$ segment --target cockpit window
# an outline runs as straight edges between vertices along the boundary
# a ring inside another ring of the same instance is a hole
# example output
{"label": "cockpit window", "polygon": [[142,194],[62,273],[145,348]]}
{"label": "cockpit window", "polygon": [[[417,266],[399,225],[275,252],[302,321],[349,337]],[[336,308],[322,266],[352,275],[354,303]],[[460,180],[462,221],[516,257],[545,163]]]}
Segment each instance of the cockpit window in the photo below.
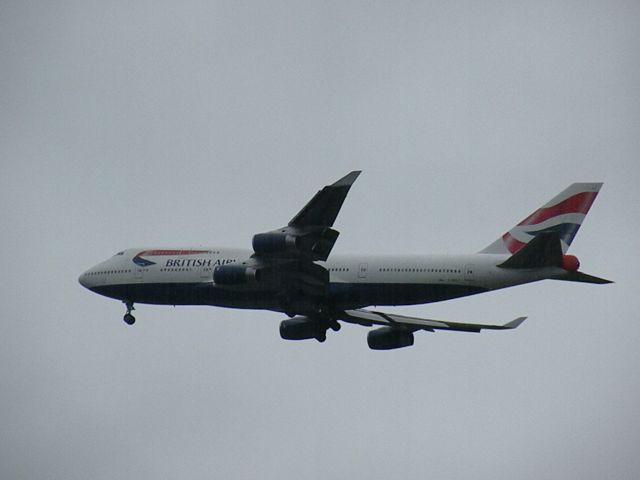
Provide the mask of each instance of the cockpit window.
{"label": "cockpit window", "polygon": [[126,252],[122,251],[117,253],[113,256],[120,256],[124,254]]}

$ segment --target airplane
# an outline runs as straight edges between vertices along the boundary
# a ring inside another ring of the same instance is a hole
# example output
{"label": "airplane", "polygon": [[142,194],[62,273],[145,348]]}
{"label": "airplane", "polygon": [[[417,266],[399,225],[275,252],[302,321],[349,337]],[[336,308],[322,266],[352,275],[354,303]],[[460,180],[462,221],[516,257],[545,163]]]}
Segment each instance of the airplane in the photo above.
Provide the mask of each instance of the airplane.
{"label": "airplane", "polygon": [[414,332],[438,330],[472,332],[515,329],[527,318],[521,317],[501,325],[455,322],[414,317],[365,309],[370,306],[390,306],[423,304],[453,299],[547,279],[607,285],[611,281],[581,272],[579,259],[567,252],[603,183],[574,183],[478,253],[457,255],[336,255],[329,256],[340,233],[332,227],[351,187],[361,172],[354,171],[323,188],[283,227],[253,236],[252,249],[205,247],[151,247],[127,249],[85,271],[79,278],[80,284],[95,293],[121,301],[127,306],[123,321],[132,326],[134,304],[183,305],[205,305],[246,309],[261,309],[283,313],[290,317],[281,322],[279,330],[281,338],[288,340],[314,339],[323,342],[329,329],[339,331],[342,322],[377,328],[369,331],[367,337],[368,346],[374,350],[390,350],[414,345]]}

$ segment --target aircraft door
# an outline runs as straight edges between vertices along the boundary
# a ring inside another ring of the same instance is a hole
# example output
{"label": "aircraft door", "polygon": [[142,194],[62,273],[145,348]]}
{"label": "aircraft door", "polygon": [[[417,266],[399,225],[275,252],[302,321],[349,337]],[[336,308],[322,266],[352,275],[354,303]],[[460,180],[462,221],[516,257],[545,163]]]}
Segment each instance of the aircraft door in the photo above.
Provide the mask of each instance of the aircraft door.
{"label": "aircraft door", "polygon": [[137,266],[134,270],[134,277],[136,281],[141,282],[142,282],[143,278],[144,268]]}
{"label": "aircraft door", "polygon": [[472,264],[466,264],[464,267],[464,277],[465,281],[470,282],[471,282],[475,279],[474,272],[474,265]]}
{"label": "aircraft door", "polygon": [[207,281],[208,280],[212,280],[212,271],[211,267],[203,267],[200,273],[200,276],[201,280]]}
{"label": "aircraft door", "polygon": [[368,265],[367,263],[362,263],[359,265],[358,276],[360,279],[364,279],[367,277]]}

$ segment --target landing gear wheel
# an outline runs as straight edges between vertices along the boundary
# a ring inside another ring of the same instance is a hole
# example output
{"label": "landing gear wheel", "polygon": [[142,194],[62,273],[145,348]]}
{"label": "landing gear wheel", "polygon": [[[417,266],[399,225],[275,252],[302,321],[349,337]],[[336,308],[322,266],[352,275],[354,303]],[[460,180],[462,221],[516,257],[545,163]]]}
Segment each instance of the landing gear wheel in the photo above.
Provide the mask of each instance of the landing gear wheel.
{"label": "landing gear wheel", "polygon": [[123,318],[124,322],[129,325],[133,325],[135,322],[135,318],[131,313],[132,310],[134,310],[133,302],[129,301],[125,301],[126,308],[126,312]]}
{"label": "landing gear wheel", "polygon": [[129,325],[133,325],[135,322],[135,317],[130,313],[126,313],[123,318],[124,322]]}
{"label": "landing gear wheel", "polygon": [[317,333],[319,334],[315,337],[318,342],[323,343],[325,340],[326,342],[326,332],[321,332],[323,333]]}

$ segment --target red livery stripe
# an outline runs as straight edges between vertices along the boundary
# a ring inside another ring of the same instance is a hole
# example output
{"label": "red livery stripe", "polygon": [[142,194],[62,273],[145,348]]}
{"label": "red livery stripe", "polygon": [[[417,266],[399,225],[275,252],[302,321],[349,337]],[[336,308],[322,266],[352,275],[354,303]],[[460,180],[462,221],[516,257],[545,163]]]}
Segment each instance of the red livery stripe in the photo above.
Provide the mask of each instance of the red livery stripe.
{"label": "red livery stripe", "polygon": [[508,231],[502,237],[505,245],[509,251],[513,254],[520,250],[521,248],[525,246],[525,243],[521,242],[513,237]]}
{"label": "red livery stripe", "polygon": [[559,215],[571,213],[579,213],[586,214],[589,210],[597,195],[597,192],[581,192],[553,206],[546,208],[541,208],[522,221],[517,225],[534,225]]}
{"label": "red livery stripe", "polygon": [[147,250],[149,251],[144,251],[137,254],[136,256],[174,256],[185,255],[200,254],[204,254],[210,252],[207,250]]}

